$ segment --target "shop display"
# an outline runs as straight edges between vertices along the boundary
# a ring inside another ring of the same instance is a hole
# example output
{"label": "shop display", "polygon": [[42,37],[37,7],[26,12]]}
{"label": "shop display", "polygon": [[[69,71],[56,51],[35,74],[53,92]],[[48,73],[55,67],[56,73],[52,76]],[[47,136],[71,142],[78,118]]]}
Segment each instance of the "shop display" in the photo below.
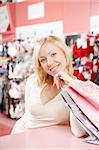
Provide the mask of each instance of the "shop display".
{"label": "shop display", "polygon": [[99,34],[95,35],[97,36],[92,36],[90,35],[85,37],[87,38],[78,38],[75,42],[73,46],[73,60],[74,74],[77,78],[84,81],[89,80],[90,80],[98,84],[96,81],[97,76],[99,71],[99,47],[97,43],[99,42]]}
{"label": "shop display", "polygon": [[[3,44],[2,48],[4,49],[4,48],[8,49],[6,51],[2,51],[2,55],[1,59],[2,59],[6,58],[7,62],[6,60],[5,74],[3,71],[1,71],[0,72],[2,75],[3,78],[4,76],[3,87],[4,87],[2,92],[3,96],[2,104],[1,104],[3,107],[1,109],[7,116],[11,118],[16,119],[21,118],[24,113],[24,96],[25,84],[27,79],[29,75],[33,73],[33,67],[32,58],[33,48],[29,46],[27,42],[25,41],[18,40],[18,41],[6,43],[7,44]],[[4,63],[2,63],[2,70],[3,70]]]}

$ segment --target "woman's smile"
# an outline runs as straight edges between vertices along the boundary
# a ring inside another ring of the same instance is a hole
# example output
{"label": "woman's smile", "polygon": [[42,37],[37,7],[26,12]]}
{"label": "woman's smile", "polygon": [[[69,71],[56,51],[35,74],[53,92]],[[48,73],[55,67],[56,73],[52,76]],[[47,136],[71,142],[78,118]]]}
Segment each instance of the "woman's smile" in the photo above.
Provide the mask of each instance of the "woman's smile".
{"label": "woman's smile", "polygon": [[59,71],[60,67],[60,64],[55,65],[54,67],[50,67],[49,71],[50,70],[53,74],[55,74]]}

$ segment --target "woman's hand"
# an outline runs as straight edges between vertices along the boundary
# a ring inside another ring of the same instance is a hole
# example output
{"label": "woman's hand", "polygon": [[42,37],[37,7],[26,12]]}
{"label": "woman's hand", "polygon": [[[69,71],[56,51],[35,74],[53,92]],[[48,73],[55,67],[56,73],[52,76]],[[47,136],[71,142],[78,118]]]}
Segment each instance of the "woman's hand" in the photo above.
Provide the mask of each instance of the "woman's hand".
{"label": "woman's hand", "polygon": [[61,89],[64,85],[69,85],[69,83],[71,83],[73,79],[71,79],[73,78],[69,76],[71,75],[67,75],[69,74],[65,72],[67,71],[62,71],[58,72],[56,75],[55,73],[53,85],[56,85],[57,89]]}

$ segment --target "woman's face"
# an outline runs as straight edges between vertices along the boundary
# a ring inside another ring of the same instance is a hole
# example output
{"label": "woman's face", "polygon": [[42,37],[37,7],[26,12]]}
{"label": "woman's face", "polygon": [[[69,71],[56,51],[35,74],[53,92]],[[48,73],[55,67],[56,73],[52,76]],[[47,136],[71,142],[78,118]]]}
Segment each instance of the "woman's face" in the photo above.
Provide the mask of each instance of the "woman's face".
{"label": "woman's face", "polygon": [[41,66],[46,73],[52,76],[53,76],[57,73],[62,70],[66,70],[67,62],[66,63],[66,58],[63,52],[54,44],[49,42],[49,43],[44,44],[41,49],[39,55],[39,59]]}

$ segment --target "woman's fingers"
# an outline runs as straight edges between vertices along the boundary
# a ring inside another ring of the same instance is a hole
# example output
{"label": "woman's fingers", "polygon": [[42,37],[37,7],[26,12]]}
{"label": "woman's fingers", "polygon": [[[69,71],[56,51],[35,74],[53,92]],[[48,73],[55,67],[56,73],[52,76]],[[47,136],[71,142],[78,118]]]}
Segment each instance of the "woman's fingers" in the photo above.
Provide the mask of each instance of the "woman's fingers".
{"label": "woman's fingers", "polygon": [[54,76],[54,81],[53,85],[57,85],[55,86],[59,89],[63,87],[64,85],[68,85],[71,81],[72,78],[64,71],[61,71]]}
{"label": "woman's fingers", "polygon": [[64,83],[64,81],[61,77],[61,72],[57,73],[54,77],[54,81],[53,85],[57,85],[55,86],[59,89],[63,87]]}
{"label": "woman's fingers", "polygon": [[57,89],[60,89],[60,80],[59,82],[60,79],[58,75],[58,74],[54,76],[54,81],[53,86],[56,85]]}

